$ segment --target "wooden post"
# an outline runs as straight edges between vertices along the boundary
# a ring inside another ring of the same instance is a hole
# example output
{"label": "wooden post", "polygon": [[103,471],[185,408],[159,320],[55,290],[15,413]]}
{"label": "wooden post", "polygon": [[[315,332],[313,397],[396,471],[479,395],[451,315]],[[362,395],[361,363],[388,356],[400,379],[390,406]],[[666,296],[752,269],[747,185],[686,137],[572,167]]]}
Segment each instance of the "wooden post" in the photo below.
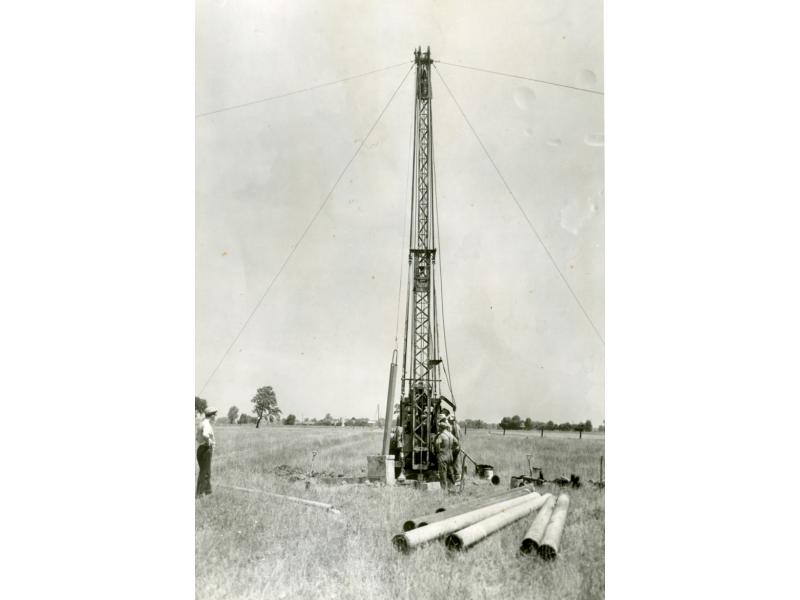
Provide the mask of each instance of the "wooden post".
{"label": "wooden post", "polygon": [[540,428],[540,438],[543,438],[544,428]]}
{"label": "wooden post", "polygon": [[583,427],[579,428],[579,439],[582,439],[583,428],[581,428]]}

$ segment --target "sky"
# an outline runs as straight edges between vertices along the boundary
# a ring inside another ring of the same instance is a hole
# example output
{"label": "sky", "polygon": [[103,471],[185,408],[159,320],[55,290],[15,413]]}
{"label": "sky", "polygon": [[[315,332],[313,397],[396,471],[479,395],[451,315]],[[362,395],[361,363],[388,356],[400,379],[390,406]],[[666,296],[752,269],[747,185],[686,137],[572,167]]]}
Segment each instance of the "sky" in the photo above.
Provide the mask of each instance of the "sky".
{"label": "sky", "polygon": [[[195,392],[225,413],[232,404],[248,412],[257,387],[272,385],[285,415],[375,417],[385,406],[390,362],[397,332],[398,288],[407,257],[414,80],[409,75],[224,361],[208,379],[413,62],[413,48],[428,45],[437,60],[603,91],[603,3],[584,0],[533,0],[486,3],[440,2],[198,1],[196,5],[196,115],[407,62],[399,66],[342,83],[196,118]],[[603,422],[604,416],[604,345],[572,296],[437,75],[441,74],[580,302],[604,338],[604,96],[438,63],[432,82],[440,239],[437,258],[444,275],[444,308],[453,390],[460,417],[494,421],[516,414],[538,420]]]}

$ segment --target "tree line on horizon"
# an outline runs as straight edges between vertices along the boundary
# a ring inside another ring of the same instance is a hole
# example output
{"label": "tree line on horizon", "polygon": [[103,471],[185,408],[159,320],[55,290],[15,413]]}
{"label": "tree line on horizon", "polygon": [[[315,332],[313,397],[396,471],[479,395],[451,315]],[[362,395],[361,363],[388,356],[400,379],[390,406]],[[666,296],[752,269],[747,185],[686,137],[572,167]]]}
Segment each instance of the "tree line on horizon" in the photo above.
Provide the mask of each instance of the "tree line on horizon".
{"label": "tree line on horizon", "polygon": [[[228,422],[232,424],[244,424],[255,423],[258,428],[263,419],[288,425],[305,424],[311,425],[336,426],[343,422],[345,426],[365,427],[370,425],[370,419],[351,417],[347,419],[337,418],[328,413],[321,419],[313,418],[299,422],[293,413],[282,419],[282,411],[278,406],[276,394],[270,385],[258,389],[255,396],[251,399],[254,415],[243,413],[235,406],[230,407],[227,414]],[[499,423],[489,423],[479,419],[469,419],[459,420],[461,427],[467,429],[539,430],[550,431],[577,431],[592,432],[594,428],[591,420],[574,423],[568,422],[556,423],[551,420],[546,422],[533,420],[530,417],[523,419],[517,414],[510,417],[503,417]],[[195,414],[202,414],[208,406],[207,400],[195,396]],[[377,426],[383,426],[384,418],[377,420]],[[605,431],[604,421],[596,430]]]}
{"label": "tree line on horizon", "polygon": [[[511,417],[503,417],[498,425],[498,427],[504,430],[533,430],[556,431],[576,431],[593,432],[593,427],[591,420],[576,423],[566,422],[557,424],[551,420],[546,422],[533,420],[529,417],[523,420],[518,414]],[[600,428],[604,431],[604,425]]]}
{"label": "tree line on horizon", "polygon": [[[499,423],[485,422],[479,419],[469,419],[459,420],[460,425],[468,429],[497,429],[520,430],[571,431],[576,431],[581,430],[585,432],[592,432],[594,428],[590,420],[584,422],[572,423],[568,422],[562,423],[556,423],[552,421],[536,421],[530,418],[523,419],[517,415],[510,417],[503,417]],[[602,425],[595,430],[604,432],[605,427]]]}

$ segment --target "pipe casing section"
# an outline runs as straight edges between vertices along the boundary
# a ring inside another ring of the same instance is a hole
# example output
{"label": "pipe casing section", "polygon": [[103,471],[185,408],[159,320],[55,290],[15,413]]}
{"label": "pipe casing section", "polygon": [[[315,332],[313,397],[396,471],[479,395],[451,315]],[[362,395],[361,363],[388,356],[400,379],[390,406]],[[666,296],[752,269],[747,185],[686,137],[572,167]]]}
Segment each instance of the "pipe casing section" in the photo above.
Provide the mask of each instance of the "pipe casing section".
{"label": "pipe casing section", "polygon": [[549,523],[544,533],[541,543],[537,549],[539,556],[546,560],[553,560],[557,555],[560,547],[560,543],[566,520],[569,504],[569,496],[566,494],[561,494],[556,503]]}
{"label": "pipe casing section", "polygon": [[520,550],[524,553],[528,554],[538,549],[552,514],[556,501],[555,496],[550,496],[538,512],[534,520],[523,538]]}
{"label": "pipe casing section", "polygon": [[435,523],[430,524],[396,535],[392,540],[396,549],[406,552],[424,543],[446,536],[451,533],[458,531],[489,517],[540,497],[537,492],[531,492],[522,496],[502,501],[447,518]]}
{"label": "pipe casing section", "polygon": [[449,508],[439,508],[436,512],[407,520],[403,526],[403,531],[409,531],[416,528],[435,523],[450,517],[499,502],[505,499],[515,498],[534,491],[533,487],[522,487],[511,490],[507,490],[467,501]]}
{"label": "pipe casing section", "polygon": [[499,530],[539,509],[551,497],[550,493],[543,496],[531,497],[527,496],[523,497],[523,501],[511,508],[496,514],[465,528],[448,535],[445,542],[448,549],[453,550],[464,550]]}

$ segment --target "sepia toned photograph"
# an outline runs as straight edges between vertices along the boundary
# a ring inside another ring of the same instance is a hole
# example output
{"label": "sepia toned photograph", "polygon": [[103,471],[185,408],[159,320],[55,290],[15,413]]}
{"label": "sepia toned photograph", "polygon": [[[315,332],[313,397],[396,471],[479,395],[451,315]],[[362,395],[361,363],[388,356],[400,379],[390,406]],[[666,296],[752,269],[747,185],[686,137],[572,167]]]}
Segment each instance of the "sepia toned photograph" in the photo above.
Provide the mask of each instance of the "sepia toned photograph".
{"label": "sepia toned photograph", "polygon": [[[193,0],[187,3],[56,2],[8,3],[0,24],[4,53],[2,217],[4,428],[3,598],[267,600],[567,600],[792,598],[794,545],[800,525],[791,508],[795,377],[800,329],[796,183],[798,10],[788,3],[638,3],[603,0]],[[195,399],[191,447],[186,399],[192,385]]]}
{"label": "sepia toned photograph", "polygon": [[195,598],[468,599],[499,598],[595,599],[605,597],[605,237],[603,4],[599,1],[507,0],[489,3],[435,2],[196,0],[195,12]]}

